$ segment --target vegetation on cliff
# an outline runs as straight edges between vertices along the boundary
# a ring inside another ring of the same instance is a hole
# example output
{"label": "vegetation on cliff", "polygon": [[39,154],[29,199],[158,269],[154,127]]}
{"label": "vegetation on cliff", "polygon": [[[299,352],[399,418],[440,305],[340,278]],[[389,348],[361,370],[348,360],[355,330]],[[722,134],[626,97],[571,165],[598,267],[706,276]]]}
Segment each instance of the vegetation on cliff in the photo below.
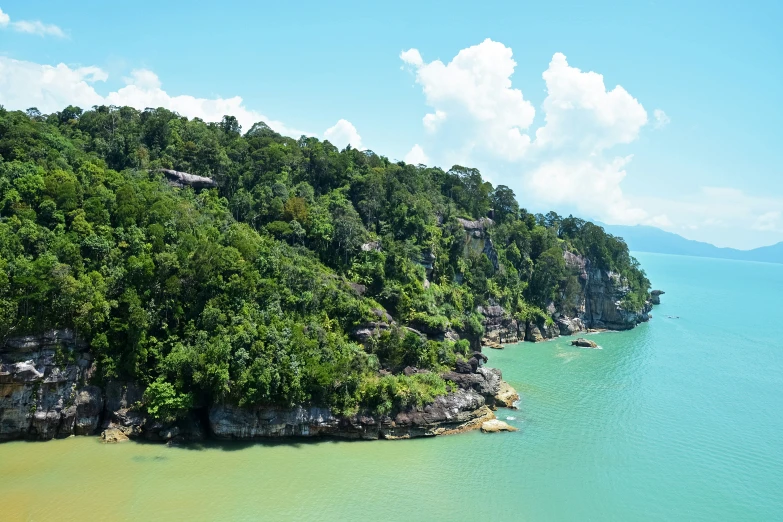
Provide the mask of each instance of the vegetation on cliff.
{"label": "vegetation on cliff", "polygon": [[[564,262],[564,250],[584,255],[596,266],[620,274],[631,288],[624,305],[639,309],[648,297],[649,283],[622,240],[585,221],[555,214],[533,215],[520,207],[508,186],[492,187],[477,170],[454,165],[449,171],[394,162],[372,152],[347,148],[341,151],[325,140],[282,137],[260,122],[243,135],[235,118],[227,116],[219,124],[188,119],[163,109],[139,111],[126,107],[97,107],[85,112],[73,106],[51,115],[0,110],[0,339],[53,327],[74,329],[91,347],[99,367],[96,379],[119,378],[150,384],[144,402],[160,418],[173,418],[192,405],[225,401],[241,405],[319,403],[345,413],[366,405],[380,412],[426,402],[447,389],[437,372],[452,365],[479,344],[484,328],[475,306],[497,302],[520,320],[547,321],[547,306],[573,313],[581,284]],[[176,188],[165,182],[161,167],[213,178],[219,187],[206,189]],[[472,248],[460,219],[476,220],[492,214],[495,224],[486,227],[490,248]],[[389,321],[385,309],[397,322],[360,344],[350,335],[358,326]],[[405,376],[398,373],[408,365],[436,372]],[[436,334],[452,330],[462,338],[456,343]],[[402,324],[430,334],[428,339]],[[383,368],[395,375],[378,375]]]}

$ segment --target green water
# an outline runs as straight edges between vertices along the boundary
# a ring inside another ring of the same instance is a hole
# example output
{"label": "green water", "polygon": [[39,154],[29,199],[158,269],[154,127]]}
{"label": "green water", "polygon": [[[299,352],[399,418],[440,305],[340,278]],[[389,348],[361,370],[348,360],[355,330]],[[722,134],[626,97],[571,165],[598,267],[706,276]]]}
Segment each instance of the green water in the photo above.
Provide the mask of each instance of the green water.
{"label": "green water", "polygon": [[535,345],[527,343],[489,352],[491,365],[498,366],[523,397],[520,411],[501,410],[497,415],[520,428],[517,433],[485,435],[474,433],[426,440],[281,444],[215,445],[190,449],[131,443],[109,446],[86,437],[41,443],[0,444],[0,520],[87,520],[110,519],[165,520],[478,520],[783,520],[783,347],[779,341],[780,297],[783,286],[783,266],[647,254],[638,255],[655,286],[667,290],[652,322],[629,332],[594,335],[603,350],[572,349],[565,339]]}

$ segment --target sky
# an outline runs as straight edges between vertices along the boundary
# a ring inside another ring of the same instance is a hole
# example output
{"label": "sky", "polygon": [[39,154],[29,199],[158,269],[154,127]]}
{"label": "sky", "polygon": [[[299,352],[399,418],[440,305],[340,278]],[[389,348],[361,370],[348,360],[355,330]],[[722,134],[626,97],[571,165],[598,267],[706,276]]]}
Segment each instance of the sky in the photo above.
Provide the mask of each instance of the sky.
{"label": "sky", "polygon": [[282,134],[316,136],[343,147],[349,144],[398,160],[448,168],[456,164],[478,168],[491,183],[511,186],[521,205],[535,212],[555,211],[613,224],[650,225],[720,246],[751,248],[783,241],[783,30],[783,2],[652,1],[448,2],[258,2],[138,1],[117,6],[95,1],[0,0],[0,104],[9,109],[37,108],[47,114],[72,104],[87,108],[99,104],[131,105],[140,109],[161,106],[212,122],[233,113],[247,131],[254,122],[263,121]]}

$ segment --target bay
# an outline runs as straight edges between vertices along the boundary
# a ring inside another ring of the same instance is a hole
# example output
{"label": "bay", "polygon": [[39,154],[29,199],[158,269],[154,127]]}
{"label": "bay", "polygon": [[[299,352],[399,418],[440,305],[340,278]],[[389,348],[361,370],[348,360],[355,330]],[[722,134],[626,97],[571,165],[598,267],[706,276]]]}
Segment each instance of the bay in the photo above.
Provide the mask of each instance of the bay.
{"label": "bay", "polygon": [[485,349],[490,361],[521,394],[520,410],[499,410],[498,417],[521,429],[516,433],[486,435],[479,433],[406,441],[341,442],[337,441],[239,444],[232,443],[172,448],[154,444],[130,443],[103,446],[96,437],[79,437],[42,443],[16,442],[0,444],[0,520],[90,520],[94,519],[193,520],[475,520],[479,518],[525,520],[782,520],[783,516],[783,351],[779,338],[783,265],[639,253],[638,257],[655,287],[666,291],[652,321],[629,332],[592,334],[601,350],[571,348],[568,337],[538,344],[522,343],[500,351]]}

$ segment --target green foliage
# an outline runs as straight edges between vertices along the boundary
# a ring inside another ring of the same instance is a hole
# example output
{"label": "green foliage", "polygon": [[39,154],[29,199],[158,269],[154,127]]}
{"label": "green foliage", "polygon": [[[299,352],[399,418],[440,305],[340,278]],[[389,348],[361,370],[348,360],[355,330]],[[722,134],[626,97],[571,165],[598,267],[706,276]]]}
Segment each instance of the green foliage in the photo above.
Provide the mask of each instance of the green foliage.
{"label": "green foliage", "polygon": [[360,391],[362,402],[375,413],[382,414],[388,414],[394,411],[409,407],[421,407],[433,401],[435,397],[448,393],[449,389],[448,385],[439,375],[431,373],[418,373],[410,376],[401,375],[369,376],[362,382]]}
{"label": "green foliage", "polygon": [[[338,148],[314,138],[287,139],[260,122],[243,135],[235,118],[227,116],[218,124],[188,119],[167,110],[100,106],[87,111],[71,106],[51,115],[0,110],[0,338],[53,328],[72,328],[93,350],[101,378],[133,379],[151,384],[144,402],[151,415],[173,419],[191,405],[225,401],[243,405],[318,403],[346,413],[370,406],[380,412],[421,404],[446,390],[437,373],[480,344],[484,331],[476,306],[497,303],[522,320],[547,321],[549,304],[572,309],[580,290],[577,276],[563,262],[565,249],[587,256],[594,265],[617,274],[632,289],[622,306],[638,310],[647,298],[649,283],[623,242],[590,223],[552,213],[537,217],[520,208],[510,188],[485,182],[478,170],[455,165],[450,171],[392,162],[372,152]],[[349,337],[354,328],[380,319],[386,309],[398,323],[425,331],[430,341],[402,327],[392,328],[360,347]],[[170,168],[216,179],[219,188],[200,191],[170,187],[157,169]],[[496,222],[479,241],[467,236],[457,218],[479,219],[493,213]],[[377,376],[380,368],[398,372],[408,365],[433,371],[429,374]],[[451,329],[460,335],[460,342],[435,341]],[[364,285],[360,293],[348,283]]]}
{"label": "green foliage", "polygon": [[144,393],[143,400],[143,404],[147,413],[155,419],[167,422],[173,421],[185,415],[192,406],[193,402],[191,395],[177,392],[173,384],[172,384],[160,378],[149,384]]}

